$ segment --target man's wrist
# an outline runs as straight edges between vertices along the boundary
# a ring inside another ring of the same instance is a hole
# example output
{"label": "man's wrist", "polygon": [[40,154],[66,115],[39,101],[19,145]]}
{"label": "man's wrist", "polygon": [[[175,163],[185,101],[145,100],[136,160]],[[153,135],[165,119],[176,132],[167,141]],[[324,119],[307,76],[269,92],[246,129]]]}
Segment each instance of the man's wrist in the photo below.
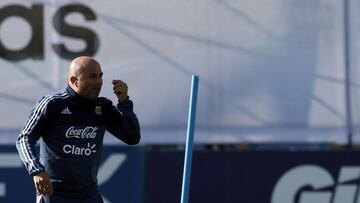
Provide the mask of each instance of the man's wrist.
{"label": "man's wrist", "polygon": [[118,103],[120,104],[125,103],[129,100],[129,96],[126,96],[126,98],[122,100],[118,99]]}

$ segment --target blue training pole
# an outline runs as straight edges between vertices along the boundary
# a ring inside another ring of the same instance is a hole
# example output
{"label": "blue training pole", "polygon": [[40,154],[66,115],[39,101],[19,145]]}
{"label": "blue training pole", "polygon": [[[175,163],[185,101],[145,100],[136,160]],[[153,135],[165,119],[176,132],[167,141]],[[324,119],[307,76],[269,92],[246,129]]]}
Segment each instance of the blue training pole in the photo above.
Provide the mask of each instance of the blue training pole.
{"label": "blue training pole", "polygon": [[188,118],[187,135],[185,151],[184,167],[183,172],[182,188],[181,199],[181,203],[187,203],[188,201],[189,191],[191,172],[192,153],[194,134],[195,122],[196,112],[197,96],[198,88],[199,76],[195,75],[192,75],[191,92],[190,98],[190,102]]}

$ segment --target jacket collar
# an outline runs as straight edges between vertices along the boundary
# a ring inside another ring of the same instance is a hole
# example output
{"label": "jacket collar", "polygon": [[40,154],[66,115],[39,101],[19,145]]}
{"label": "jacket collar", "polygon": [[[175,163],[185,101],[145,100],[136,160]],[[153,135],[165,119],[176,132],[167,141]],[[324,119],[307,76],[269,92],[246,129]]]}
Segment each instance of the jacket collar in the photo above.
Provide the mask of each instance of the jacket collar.
{"label": "jacket collar", "polygon": [[79,100],[85,102],[89,102],[94,103],[97,101],[95,100],[86,98],[80,95],[76,92],[68,85],[66,88],[66,90],[69,94],[72,97]]}

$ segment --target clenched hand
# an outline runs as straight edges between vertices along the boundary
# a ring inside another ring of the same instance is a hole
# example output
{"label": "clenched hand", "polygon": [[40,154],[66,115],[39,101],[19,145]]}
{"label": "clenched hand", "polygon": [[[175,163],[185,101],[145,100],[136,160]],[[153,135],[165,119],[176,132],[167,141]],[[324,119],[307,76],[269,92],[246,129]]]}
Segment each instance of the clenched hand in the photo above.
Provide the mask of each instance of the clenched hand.
{"label": "clenched hand", "polygon": [[126,83],[120,80],[114,80],[112,81],[114,93],[117,97],[119,102],[122,102],[126,100],[128,96],[128,87]]}

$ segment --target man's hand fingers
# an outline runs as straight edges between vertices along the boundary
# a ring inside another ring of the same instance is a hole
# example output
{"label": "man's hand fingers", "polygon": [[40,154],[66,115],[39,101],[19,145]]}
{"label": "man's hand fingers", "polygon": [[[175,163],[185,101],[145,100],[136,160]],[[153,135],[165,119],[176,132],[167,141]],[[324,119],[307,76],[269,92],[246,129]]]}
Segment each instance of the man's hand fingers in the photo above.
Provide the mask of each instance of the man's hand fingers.
{"label": "man's hand fingers", "polygon": [[114,80],[112,81],[114,94],[115,94],[120,102],[124,101],[124,99],[125,101],[128,95],[128,87],[126,83],[120,80]]}
{"label": "man's hand fingers", "polygon": [[51,196],[53,192],[52,189],[51,182],[50,184],[46,184],[44,187],[44,195],[47,196]]}
{"label": "man's hand fingers", "polygon": [[41,192],[42,188],[39,186],[41,185],[37,182],[35,182],[35,186],[38,193],[42,194],[42,190]]}
{"label": "man's hand fingers", "polygon": [[112,83],[122,82],[124,81],[117,79],[119,80],[113,80]]}
{"label": "man's hand fingers", "polygon": [[116,88],[115,87],[113,88],[114,92],[121,92],[126,93],[127,91],[127,89],[125,88],[120,87]]}
{"label": "man's hand fingers", "polygon": [[44,181],[38,181],[36,184],[37,192],[43,195],[47,196],[47,191],[46,187],[44,183]]}
{"label": "man's hand fingers", "polygon": [[127,91],[128,88],[126,84],[118,83],[116,84],[114,84],[113,87],[114,90],[123,91]]}
{"label": "man's hand fingers", "polygon": [[52,190],[52,185],[50,181],[50,178],[46,172],[44,172],[34,175],[34,181],[37,192],[45,196],[49,196],[52,195],[53,191]]}
{"label": "man's hand fingers", "polygon": [[43,195],[48,196],[52,195],[52,185],[50,179],[50,177],[45,177],[47,178],[43,179],[42,183],[43,183],[44,192],[45,194]]}
{"label": "man's hand fingers", "polygon": [[42,184],[44,183],[39,183],[38,186],[38,192],[43,195],[47,196],[46,193],[46,189],[44,185]]}
{"label": "man's hand fingers", "polygon": [[114,87],[117,87],[122,86],[127,88],[127,84],[124,82],[120,80],[113,80],[112,84],[113,84]]}
{"label": "man's hand fingers", "polygon": [[122,84],[127,84],[121,80],[113,80],[112,83],[113,85]]}

